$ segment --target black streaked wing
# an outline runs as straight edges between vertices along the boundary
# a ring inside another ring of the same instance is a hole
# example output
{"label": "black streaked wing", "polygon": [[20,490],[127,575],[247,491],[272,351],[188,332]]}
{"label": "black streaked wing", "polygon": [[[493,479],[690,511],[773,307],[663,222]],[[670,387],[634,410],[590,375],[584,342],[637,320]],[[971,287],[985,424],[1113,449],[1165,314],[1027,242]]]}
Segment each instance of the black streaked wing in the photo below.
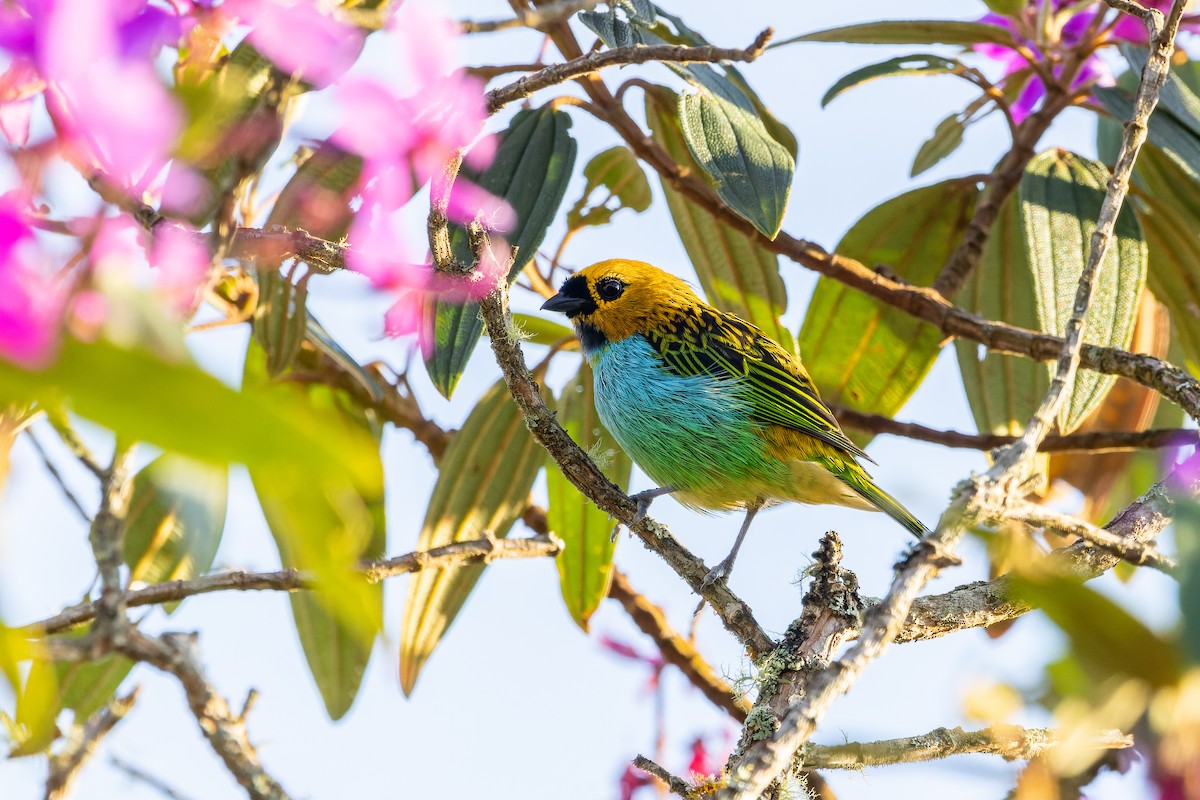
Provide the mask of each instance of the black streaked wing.
{"label": "black streaked wing", "polygon": [[750,387],[749,396],[756,421],[792,428],[857,457],[873,461],[842,432],[835,418],[821,400],[815,386],[798,360],[754,326],[738,317],[707,308],[702,308],[679,319],[669,331],[647,337],[669,369],[684,377],[702,374],[748,380]]}

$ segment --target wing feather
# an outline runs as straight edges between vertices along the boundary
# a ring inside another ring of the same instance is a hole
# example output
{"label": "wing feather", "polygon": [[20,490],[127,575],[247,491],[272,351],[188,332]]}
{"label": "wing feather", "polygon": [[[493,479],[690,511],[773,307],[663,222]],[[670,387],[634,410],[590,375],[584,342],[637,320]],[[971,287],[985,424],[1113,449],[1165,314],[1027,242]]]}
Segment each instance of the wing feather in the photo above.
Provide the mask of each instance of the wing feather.
{"label": "wing feather", "polygon": [[683,313],[671,327],[646,336],[667,367],[680,376],[706,375],[747,381],[746,395],[752,407],[754,419],[760,423],[781,425],[811,436],[855,457],[874,461],[844,434],[834,416],[823,402],[801,362],[752,324],[736,316],[706,307]]}

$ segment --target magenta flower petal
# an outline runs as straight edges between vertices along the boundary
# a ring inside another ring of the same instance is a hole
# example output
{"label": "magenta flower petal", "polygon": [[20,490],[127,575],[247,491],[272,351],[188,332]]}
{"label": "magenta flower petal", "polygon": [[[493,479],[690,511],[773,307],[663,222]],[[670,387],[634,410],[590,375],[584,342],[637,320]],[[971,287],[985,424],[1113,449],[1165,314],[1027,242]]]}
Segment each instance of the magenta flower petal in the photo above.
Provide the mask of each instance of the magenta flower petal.
{"label": "magenta flower petal", "polygon": [[508,232],[512,230],[516,223],[516,214],[506,201],[490,193],[460,176],[456,181],[451,191],[447,207],[447,216],[452,220],[462,224],[466,224],[478,219],[484,227],[490,231]]}
{"label": "magenta flower petal", "polygon": [[232,0],[221,7],[228,13],[234,14],[244,23],[250,26],[249,40],[284,71],[297,74],[318,88],[326,86],[338,79],[352,66],[361,52],[363,36],[360,30],[321,12],[312,0]]}
{"label": "magenta flower petal", "polygon": [[1045,95],[1045,86],[1039,77],[1033,76],[1030,80],[1011,107],[1012,116],[1015,123],[1019,124],[1031,114],[1033,110]]}
{"label": "magenta flower petal", "polygon": [[39,248],[12,194],[0,198],[0,357],[27,368],[40,368],[49,362],[57,347],[65,298],[62,290],[41,262]]}
{"label": "magenta flower petal", "polygon": [[154,240],[150,254],[150,264],[159,270],[158,285],[178,311],[185,313],[194,308],[197,292],[201,288],[212,262],[210,255],[200,236],[188,226],[172,223],[163,223],[155,227]]}

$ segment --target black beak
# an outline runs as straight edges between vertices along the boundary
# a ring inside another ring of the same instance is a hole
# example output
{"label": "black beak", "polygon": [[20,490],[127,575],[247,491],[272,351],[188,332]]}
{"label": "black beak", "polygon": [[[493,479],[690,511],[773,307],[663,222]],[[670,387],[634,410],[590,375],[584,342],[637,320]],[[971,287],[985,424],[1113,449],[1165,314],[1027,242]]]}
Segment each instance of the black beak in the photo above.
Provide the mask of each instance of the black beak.
{"label": "black beak", "polygon": [[580,312],[589,302],[589,298],[581,298],[564,295],[560,292],[547,300],[541,305],[541,310],[561,312],[569,316]]}

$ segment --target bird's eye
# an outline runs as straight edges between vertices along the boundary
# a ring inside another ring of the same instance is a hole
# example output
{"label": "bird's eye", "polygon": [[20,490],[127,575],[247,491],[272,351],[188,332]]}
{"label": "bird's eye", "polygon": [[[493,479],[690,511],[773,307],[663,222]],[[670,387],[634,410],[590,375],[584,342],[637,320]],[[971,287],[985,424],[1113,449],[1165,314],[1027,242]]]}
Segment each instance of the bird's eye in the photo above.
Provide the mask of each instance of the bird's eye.
{"label": "bird's eye", "polygon": [[625,289],[625,284],[617,278],[605,278],[597,283],[596,287],[597,293],[600,299],[607,302],[613,301],[619,298]]}

